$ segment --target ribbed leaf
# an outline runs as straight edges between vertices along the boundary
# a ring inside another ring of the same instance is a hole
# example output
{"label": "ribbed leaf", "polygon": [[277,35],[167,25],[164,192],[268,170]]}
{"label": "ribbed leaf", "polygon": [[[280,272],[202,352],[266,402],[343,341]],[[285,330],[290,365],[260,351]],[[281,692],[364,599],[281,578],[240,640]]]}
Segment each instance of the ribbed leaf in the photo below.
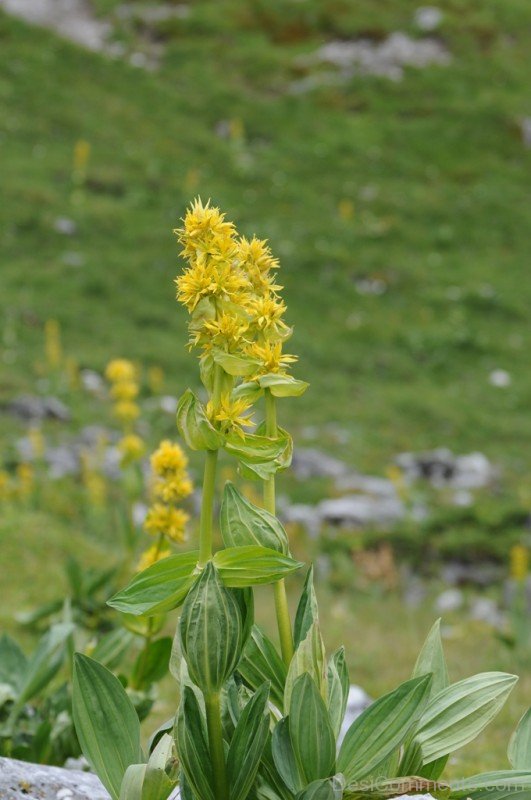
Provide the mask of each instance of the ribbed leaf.
{"label": "ribbed leaf", "polygon": [[378,699],[355,720],[347,732],[338,756],[338,768],[345,776],[347,781],[358,780],[374,772],[405,740],[411,728],[415,725],[427,702],[431,684],[431,675],[413,679],[402,684],[392,692]]}
{"label": "ribbed leaf", "polygon": [[185,685],[183,691],[180,708],[177,716],[176,729],[176,741],[179,760],[187,781],[196,797],[202,800],[216,800],[213,789],[214,783],[209,749],[205,731],[205,727],[197,699],[192,689]]}
{"label": "ribbed leaf", "polygon": [[528,800],[531,796],[531,771],[497,771],[478,775],[452,784],[451,798],[457,800],[506,800]]}
{"label": "ribbed leaf", "polygon": [[142,800],[167,800],[177,783],[177,765],[174,741],[172,736],[165,734],[160,740],[151,755],[148,762],[143,783]]}
{"label": "ribbed leaf", "polygon": [[116,594],[108,601],[108,605],[120,611],[137,616],[147,614],[152,615],[170,611],[182,604],[196,577],[196,571],[198,556],[197,550],[185,553],[172,555],[157,562],[135,576],[127,587]]}
{"label": "ribbed leaf", "polygon": [[497,672],[479,674],[453,684],[439,693],[430,701],[418,723],[415,733],[415,742],[421,747],[424,765],[429,763],[466,745],[478,735],[501,709],[518,678],[509,674]]}
{"label": "ribbed leaf", "polygon": [[432,697],[444,689],[449,685],[449,679],[447,667],[444,654],[440,632],[440,625],[441,621],[439,618],[435,623],[431,629],[421,650],[417,659],[412,675],[413,678],[432,673],[432,680],[431,695]]}
{"label": "ribbed leaf", "polygon": [[122,780],[120,789],[119,800],[143,800],[143,786],[146,769],[146,764],[132,764],[126,770]]}
{"label": "ribbed leaf", "polygon": [[289,716],[278,722],[274,729],[272,739],[272,754],[275,767],[286,786],[292,793],[296,794],[303,790],[306,782],[302,770],[302,766],[296,757],[290,736],[289,723]]}
{"label": "ribbed leaf", "polygon": [[255,545],[237,547],[231,547],[216,552],[213,561],[227,587],[240,588],[256,585],[273,583],[287,576],[300,568],[302,564],[288,556],[268,548]]}
{"label": "ribbed leaf", "polygon": [[349,682],[348,669],[346,663],[344,647],[341,647],[333,654],[328,663],[327,675],[328,697],[328,709],[333,730],[336,738],[339,734],[345,714],[349,690]]}
{"label": "ribbed leaf", "polygon": [[112,670],[119,664],[123,656],[134,640],[134,636],[130,631],[123,628],[117,628],[103,635],[90,655],[94,660]]}
{"label": "ribbed leaf", "polygon": [[119,799],[122,780],[128,766],[142,762],[140,743],[140,725],[137,714],[120,681],[107,669],[88,657],[77,653],[74,660],[73,691],[73,715],[76,731],[83,753],[104,785],[115,800]]}
{"label": "ribbed leaf", "polygon": [[514,770],[531,770],[531,707],[522,718],[511,738],[508,750],[508,758]]}
{"label": "ribbed leaf", "polygon": [[282,711],[283,705],[283,699],[287,670],[274,645],[258,626],[254,625],[243,652],[242,657],[238,665],[238,671],[246,683],[255,690],[266,680],[270,683],[270,693],[272,702]]}
{"label": "ribbed leaf", "polygon": [[283,527],[274,515],[265,510],[254,505],[241,494],[232,483],[228,482],[225,486],[220,515],[220,527],[223,540],[226,547],[235,547],[249,545],[260,545],[287,555],[289,551],[287,535]]}
{"label": "ribbed leaf", "polygon": [[335,776],[325,780],[321,780],[313,782],[297,797],[297,800],[342,800],[343,796],[344,782],[341,776]]}
{"label": "ribbed leaf", "polygon": [[172,649],[172,639],[169,637],[163,637],[146,643],[143,649],[139,654],[134,664],[132,676],[132,683],[136,689],[145,688],[160,680],[165,676],[169,669],[169,662]]}
{"label": "ribbed leaf", "polygon": [[230,786],[230,800],[246,800],[255,780],[264,748],[266,744],[269,732],[269,714],[267,708],[269,692],[269,683],[264,683],[247,704],[241,714],[230,744],[227,760],[227,768]]}
{"label": "ribbed leaf", "polygon": [[285,685],[284,700],[284,708],[289,712],[292,690],[297,678],[307,672],[314,680],[324,700],[327,701],[327,693],[328,689],[326,675],[325,649],[318,623],[314,622],[310,627],[304,640],[298,645],[289,667]]}
{"label": "ribbed leaf", "polygon": [[309,674],[305,673],[298,678],[293,687],[289,709],[289,729],[292,746],[306,784],[319,779],[328,778],[335,772],[335,759],[336,753],[335,738],[331,725],[327,709],[322,697],[314,681]]}
{"label": "ribbed leaf", "polygon": [[22,684],[27,667],[27,661],[26,657],[16,642],[5,633],[0,639],[0,684],[4,684],[10,686],[17,691]]}
{"label": "ribbed leaf", "polygon": [[296,613],[294,625],[294,641],[296,647],[304,640],[310,627],[314,622],[318,622],[318,606],[313,581],[314,575],[313,564],[309,569],[306,577],[303,589],[299,602]]}
{"label": "ribbed leaf", "polygon": [[308,383],[294,378],[292,376],[270,373],[259,378],[258,382],[261,388],[268,388],[275,397],[296,397],[301,395],[305,392],[309,385]]}
{"label": "ribbed leaf", "polygon": [[244,635],[241,609],[239,600],[234,592],[225,587],[213,563],[208,562],[198,580],[189,593],[184,605],[179,625],[181,648],[186,661],[191,680],[204,692],[218,692],[234,670],[241,656]]}
{"label": "ribbed leaf", "polygon": [[35,650],[27,661],[26,668],[18,688],[17,706],[24,704],[40,692],[53,678],[59,670],[64,660],[67,641],[74,631],[76,627],[69,623],[61,623],[52,626],[39,641]]}
{"label": "ribbed leaf", "polygon": [[216,430],[208,419],[201,403],[191,390],[187,389],[179,400],[177,411],[177,425],[181,435],[190,449],[195,450],[216,450],[223,446],[224,438],[220,432]]}

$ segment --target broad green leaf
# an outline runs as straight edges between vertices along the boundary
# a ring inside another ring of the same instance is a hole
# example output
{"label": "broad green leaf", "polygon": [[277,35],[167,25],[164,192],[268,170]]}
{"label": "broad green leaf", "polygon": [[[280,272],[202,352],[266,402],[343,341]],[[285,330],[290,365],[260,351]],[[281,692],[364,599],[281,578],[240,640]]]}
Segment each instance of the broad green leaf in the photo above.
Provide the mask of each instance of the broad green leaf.
{"label": "broad green leaf", "polygon": [[435,623],[431,629],[421,650],[417,659],[412,675],[413,678],[432,673],[433,681],[431,691],[432,697],[449,686],[449,681],[448,672],[445,659],[440,632],[440,625],[441,621],[439,618]]}
{"label": "broad green leaf", "polygon": [[269,733],[269,718],[268,707],[269,687],[268,683],[264,683],[247,704],[241,714],[230,744],[227,760],[227,769],[230,787],[230,800],[245,800],[248,796],[255,779],[263,752]]}
{"label": "broad green leaf", "polygon": [[142,800],[167,800],[177,783],[177,762],[173,737],[165,733],[149,758],[143,783]]}
{"label": "broad green leaf", "polygon": [[517,727],[510,740],[508,751],[508,757],[512,767],[516,770],[531,770],[531,707],[522,718]]}
{"label": "broad green leaf", "polygon": [[296,794],[304,788],[306,782],[302,771],[302,767],[295,754],[290,735],[289,716],[278,722],[274,729],[272,739],[272,754],[275,767],[290,792]]}
{"label": "broad green leaf", "polygon": [[249,404],[254,405],[263,394],[263,390],[259,385],[257,381],[250,381],[248,382],[244,382],[235,387],[231,396],[234,399],[245,399]]}
{"label": "broad green leaf", "polygon": [[270,693],[272,702],[282,711],[283,705],[284,690],[287,672],[286,667],[270,639],[255,625],[252,629],[251,634],[246,644],[240,661],[238,665],[238,671],[246,683],[252,688],[256,690],[266,681],[270,682]]}
{"label": "broad green leaf", "polygon": [[311,783],[297,798],[297,800],[343,800],[344,781],[341,775],[322,780],[319,780]]}
{"label": "broad green leaf", "polygon": [[176,739],[178,755],[185,777],[195,796],[204,800],[215,800],[213,787],[214,783],[209,749],[205,731],[205,727],[198,702],[193,690],[186,685],[183,690],[180,708],[177,716],[176,729]]}
{"label": "broad green leaf", "polygon": [[183,607],[179,625],[181,648],[186,661],[191,680],[204,692],[218,692],[234,670],[240,658],[244,643],[243,639],[244,635],[241,600],[234,591],[225,586],[214,564],[210,561],[206,565],[201,575],[189,593]]}
{"label": "broad green leaf", "polygon": [[289,732],[294,752],[301,769],[306,785],[316,780],[330,777],[335,771],[336,744],[327,709],[319,690],[311,676],[306,672],[295,681],[292,692],[289,709]]}
{"label": "broad green leaf", "polygon": [[314,574],[313,564],[308,571],[296,613],[294,624],[294,641],[296,647],[304,640],[312,623],[318,622],[318,605],[313,582]]}
{"label": "broad green leaf", "polygon": [[500,771],[480,774],[461,781],[452,782],[451,798],[457,800],[503,800],[528,800],[531,796],[531,771]]}
{"label": "broad green leaf", "polygon": [[424,765],[429,763],[464,746],[474,739],[499,712],[518,679],[513,675],[497,672],[479,674],[451,685],[433,697],[421,716],[415,731],[415,742],[421,747]]}
{"label": "broad green leaf", "polygon": [[328,701],[328,710],[333,730],[336,738],[338,737],[345,714],[349,690],[350,687],[349,682],[348,669],[346,663],[344,647],[341,647],[333,654],[328,663],[327,673]]}
{"label": "broad green leaf", "polygon": [[404,795],[415,795],[419,793],[430,793],[434,797],[448,797],[451,789],[446,783],[436,782],[416,776],[379,780],[371,780],[369,786],[366,781],[361,781],[359,785],[354,782],[350,783],[344,796],[345,800],[381,800],[385,800]]}
{"label": "broad green leaf", "polygon": [[[291,435],[284,429],[278,426],[277,431],[277,441],[283,442],[283,446],[275,459],[276,471],[281,471],[286,469],[291,465],[293,453],[293,441]],[[256,434],[262,436],[267,436],[267,431],[266,422],[262,421],[257,427],[255,431]]]}
{"label": "broad green leaf", "polygon": [[73,689],[73,715],[76,731],[83,753],[104,785],[115,800],[119,799],[122,780],[127,769],[132,764],[139,764],[142,760],[140,744],[140,725],[137,714],[126,692],[119,680],[107,669],[88,657],[77,653],[74,660]]}
{"label": "broad green leaf", "polygon": [[263,435],[251,434],[247,434],[242,438],[236,434],[230,434],[225,443],[225,449],[231,454],[249,463],[261,464],[265,462],[270,462],[281,456],[286,446],[285,437],[281,436],[274,439]]}
{"label": "broad green leaf", "polygon": [[275,550],[255,545],[232,547],[218,551],[214,556],[213,561],[226,585],[235,588],[240,588],[263,584],[273,583],[287,576],[300,568],[303,564]]}
{"label": "broad green leaf", "polygon": [[214,361],[222,367],[225,372],[234,377],[248,377],[257,371],[257,368],[260,364],[259,360],[251,357],[247,357],[229,353],[228,352],[215,349],[213,352]]}
{"label": "broad green leaf", "polygon": [[211,423],[208,419],[201,403],[191,390],[187,389],[179,400],[177,411],[177,425],[181,435],[190,449],[195,450],[216,450],[223,446],[224,437]]}
{"label": "broad green leaf", "polygon": [[228,482],[225,486],[220,514],[220,526],[222,538],[226,547],[235,547],[249,545],[259,545],[289,555],[288,537],[283,527],[273,514],[262,508],[257,507],[245,498],[232,483]]}
{"label": "broad green leaf", "polygon": [[305,392],[309,385],[308,383],[291,377],[293,376],[270,373],[258,378],[258,382],[261,388],[265,389],[269,389],[271,393],[276,397],[296,397],[301,395]]}
{"label": "broad green leaf", "polygon": [[390,693],[380,698],[370,706],[353,722],[346,735],[338,755],[338,768],[345,776],[348,781],[357,780],[374,773],[381,764],[398,748],[402,745],[421,714],[428,700],[431,683],[431,675],[408,680]]}
{"label": "broad green leaf", "polygon": [[134,636],[130,631],[123,628],[118,628],[109,632],[101,637],[94,648],[91,652],[91,657],[96,661],[112,670],[119,664],[123,656],[134,640]]}
{"label": "broad green leaf", "polygon": [[67,642],[75,630],[75,626],[69,623],[61,623],[52,626],[40,640],[35,650],[28,660],[23,678],[18,688],[17,706],[27,702],[39,693],[55,676],[59,670],[65,658]]}
{"label": "broad green leaf", "polygon": [[325,702],[327,701],[327,690],[325,650],[318,623],[314,622],[310,627],[305,638],[297,647],[289,667],[285,685],[284,700],[284,709],[289,713],[292,690],[297,679],[306,672],[314,679]]}
{"label": "broad green leaf", "polygon": [[137,616],[159,614],[173,609],[182,604],[197,575],[198,551],[172,555],[157,562],[136,575],[128,586],[117,593],[108,601],[108,605],[120,611]]}
{"label": "broad green leaf", "polygon": [[5,633],[0,639],[0,684],[4,684],[11,687],[15,690],[18,690],[24,680],[24,676],[27,668],[27,661],[26,657],[16,642]]}
{"label": "broad green leaf", "polygon": [[143,791],[142,791],[146,768],[146,764],[131,764],[126,770],[122,780],[120,789],[119,800],[143,800]]}
{"label": "broad green leaf", "polygon": [[152,641],[148,641],[138,656],[133,667],[132,679],[132,683],[136,689],[146,688],[163,678],[169,670],[169,662],[172,649],[172,641],[171,637],[163,637]]}
{"label": "broad green leaf", "polygon": [[270,733],[263,753],[262,760],[254,787],[254,792],[256,796],[256,800],[293,800],[293,794],[286,786],[285,782],[280,775],[274,761],[272,751],[272,736]]}

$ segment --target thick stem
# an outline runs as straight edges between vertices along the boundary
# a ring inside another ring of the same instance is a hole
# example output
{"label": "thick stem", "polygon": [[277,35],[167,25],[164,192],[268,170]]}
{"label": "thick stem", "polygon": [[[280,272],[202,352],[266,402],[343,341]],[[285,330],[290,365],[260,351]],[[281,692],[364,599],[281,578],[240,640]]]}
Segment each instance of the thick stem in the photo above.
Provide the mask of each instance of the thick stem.
{"label": "thick stem", "polygon": [[228,800],[229,794],[227,781],[222,729],[220,699],[219,693],[205,694],[205,702],[207,723],[210,753],[214,776],[215,790],[216,800]]}
{"label": "thick stem", "polygon": [[202,493],[202,500],[200,520],[199,547],[199,565],[203,566],[212,558],[212,537],[213,515],[215,485],[218,451],[216,450],[207,450],[206,455]]}
{"label": "thick stem", "polygon": [[[275,606],[280,643],[282,658],[288,668],[294,653],[294,646],[290,615],[284,579],[274,584],[274,590]],[[273,438],[278,435],[276,408],[276,401],[270,390],[266,388],[265,393],[266,415],[266,435]],[[275,516],[276,512],[275,476],[273,475],[268,479],[264,481],[264,508]]]}

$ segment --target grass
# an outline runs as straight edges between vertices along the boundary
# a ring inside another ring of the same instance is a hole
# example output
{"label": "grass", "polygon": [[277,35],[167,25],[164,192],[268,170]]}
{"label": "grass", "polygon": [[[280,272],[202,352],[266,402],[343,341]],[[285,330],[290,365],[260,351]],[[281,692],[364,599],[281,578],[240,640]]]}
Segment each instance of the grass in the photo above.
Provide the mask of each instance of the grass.
{"label": "grass", "polygon": [[[518,490],[529,474],[528,452],[531,435],[527,277],[531,210],[527,201],[531,152],[521,143],[520,122],[529,113],[531,7],[525,0],[446,0],[441,35],[453,56],[450,66],[408,71],[400,84],[370,77],[296,96],[287,87],[302,74],[296,60],[330,39],[368,35],[378,39],[397,28],[416,35],[411,22],[417,3],[404,0],[316,2],[208,0],[193,3],[188,18],[160,25],[155,34],[167,45],[160,72],[148,73],[85,51],[0,14],[0,167],[4,202],[0,205],[2,309],[0,400],[5,401],[21,391],[49,390],[43,371],[43,326],[49,317],[60,320],[66,350],[84,367],[101,370],[110,357],[122,355],[165,368],[168,391],[177,393],[197,381],[195,363],[184,348],[185,316],[174,302],[172,280],[180,266],[171,232],[192,196],[212,197],[245,232],[269,238],[282,263],[282,278],[295,332],[291,349],[301,355],[296,374],[312,382],[311,390],[299,400],[283,404],[282,420],[300,443],[302,425],[317,425],[326,446],[358,469],[381,473],[396,452],[445,445],[459,452],[479,449],[502,466],[506,490],[516,504]],[[353,592],[331,598],[322,586],[331,647],[357,626],[349,646],[353,678],[376,696],[407,676],[433,614],[430,607],[408,612],[393,595],[364,598]],[[13,627],[12,610],[56,594],[63,556],[72,550],[97,563],[105,545],[73,531],[72,515],[59,510],[45,514],[28,511],[4,518],[0,532],[3,562],[12,568],[3,582],[2,626]],[[493,638],[456,620],[447,646],[453,675],[511,666]],[[507,736],[530,691],[528,668],[521,685],[488,737],[452,770],[501,766]],[[79,139],[91,144],[85,188],[75,188],[72,177],[73,150]],[[81,394],[72,401],[74,428],[94,418],[94,405]],[[496,368],[507,369],[513,381],[506,390],[489,385],[488,376]],[[1,415],[0,434],[8,449],[21,426]],[[123,27],[118,35],[133,48],[143,47],[145,31]],[[359,293],[360,280],[382,280],[386,291],[378,296]],[[74,220],[77,232],[69,238],[53,229],[58,216]],[[347,442],[339,444],[322,429],[331,421],[347,431]],[[97,0],[100,14],[113,13],[115,1]],[[221,121],[230,121],[233,137],[219,136]]]}

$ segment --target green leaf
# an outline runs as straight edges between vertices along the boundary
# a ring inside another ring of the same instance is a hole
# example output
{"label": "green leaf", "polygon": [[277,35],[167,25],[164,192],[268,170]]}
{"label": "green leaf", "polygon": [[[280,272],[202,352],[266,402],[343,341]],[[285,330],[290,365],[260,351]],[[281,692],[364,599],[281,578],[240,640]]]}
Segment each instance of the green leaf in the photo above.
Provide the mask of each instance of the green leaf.
{"label": "green leaf", "polygon": [[294,625],[294,640],[296,648],[301,643],[306,636],[310,627],[314,622],[318,622],[318,605],[313,582],[314,574],[313,564],[308,571],[296,613]]}
{"label": "green leaf", "polygon": [[225,450],[236,457],[252,464],[260,464],[272,462],[282,454],[286,446],[285,437],[281,436],[275,438],[249,433],[242,438],[236,434],[230,434],[225,443]]}
{"label": "green leaf", "polygon": [[235,547],[249,545],[259,545],[289,555],[288,537],[283,527],[274,515],[265,510],[254,505],[241,494],[232,483],[228,482],[225,486],[220,514],[220,526],[222,538],[226,547]]}
{"label": "green leaf", "polygon": [[171,637],[163,637],[150,642],[147,642],[135,661],[132,674],[132,683],[137,689],[146,688],[152,684],[162,679],[167,673],[169,669],[169,662],[172,649],[172,641]]}
{"label": "green leaf", "polygon": [[297,800],[342,800],[343,797],[344,783],[342,776],[335,776],[324,780],[320,780],[313,782],[297,797]]}
{"label": "green leaf", "polygon": [[133,633],[121,627],[108,632],[101,637],[92,651],[91,656],[94,660],[112,670],[120,663],[125,653],[132,643],[134,639]]}
{"label": "green leaf", "polygon": [[296,680],[293,687],[289,709],[289,732],[294,752],[301,769],[306,784],[316,780],[330,777],[335,770],[336,744],[327,709],[319,690],[311,676],[306,672]]}
{"label": "green leaf", "polygon": [[415,733],[415,741],[421,748],[424,764],[429,763],[464,746],[474,739],[496,715],[504,704],[518,678],[513,675],[497,672],[479,674],[453,684],[440,692],[431,700],[420,718]]}
{"label": "green leaf", "polygon": [[137,714],[125,690],[119,680],[107,669],[88,657],[77,653],[74,659],[73,690],[73,715],[76,731],[83,753],[104,785],[115,800],[120,796],[121,783],[127,768],[142,761],[140,742],[140,725]]}
{"label": "green leaf", "polygon": [[8,685],[17,691],[21,685],[27,668],[27,661],[26,657],[16,642],[5,633],[0,639],[0,684]]}
{"label": "green leaf", "polygon": [[390,693],[380,698],[370,706],[353,722],[346,735],[338,755],[338,768],[345,776],[347,781],[358,780],[373,773],[396,750],[402,745],[411,729],[415,725],[427,702],[431,686],[431,675],[408,680]]}
{"label": "green leaf", "polygon": [[407,777],[370,781],[369,786],[367,781],[361,781],[359,785],[354,782],[350,783],[344,796],[346,800],[383,800],[405,795],[415,795],[419,793],[429,793],[436,797],[449,797],[450,788],[446,783],[435,782],[416,776]]}
{"label": "green leaf", "polygon": [[244,382],[235,387],[231,394],[231,399],[245,399],[250,405],[254,405],[263,394],[263,390],[259,385],[257,381],[251,381],[249,382]]}
{"label": "green leaf", "polygon": [[517,727],[510,740],[508,751],[508,757],[512,767],[516,770],[531,770],[531,707],[521,719]]}
{"label": "green leaf", "polygon": [[284,700],[284,708],[289,712],[292,690],[297,679],[307,672],[314,680],[319,689],[321,695],[326,702],[327,698],[327,690],[325,650],[318,623],[314,622],[310,627],[305,638],[296,649],[289,667],[285,685]]}
{"label": "green leaf", "polygon": [[501,771],[485,773],[452,783],[451,799],[464,800],[469,798],[473,800],[529,800],[531,789],[531,771]]}
{"label": "green leaf", "polygon": [[224,438],[222,434],[216,430],[208,419],[201,403],[191,390],[187,389],[179,400],[177,411],[177,426],[188,447],[194,450],[216,450],[223,446]]}
{"label": "green leaf", "polygon": [[271,640],[255,625],[252,629],[251,634],[246,644],[240,661],[238,665],[238,671],[245,682],[256,691],[267,680],[270,684],[270,693],[272,702],[282,711],[283,705],[283,700],[287,669]]}
{"label": "green leaf", "polygon": [[221,350],[213,350],[213,357],[215,362],[222,367],[225,372],[234,377],[248,377],[256,372],[257,368],[260,364],[259,360],[251,357],[247,357],[229,353]]}
{"label": "green leaf", "polygon": [[303,565],[299,562],[274,550],[256,545],[232,547],[216,552],[213,561],[225,584],[230,587],[239,588],[276,582],[297,570]]}
{"label": "green leaf", "polygon": [[264,683],[243,709],[230,744],[227,760],[227,768],[230,786],[230,800],[245,800],[248,796],[255,779],[263,752],[269,733],[269,715],[267,706],[269,694],[269,683]]}
{"label": "green leaf", "polygon": [[432,673],[432,679],[431,696],[433,696],[449,686],[449,679],[447,667],[444,654],[440,632],[440,625],[441,621],[439,618],[435,623],[431,629],[421,650],[417,659],[412,675],[413,678]]}
{"label": "green leaf", "polygon": [[341,647],[333,654],[328,663],[327,675],[328,697],[328,709],[333,730],[336,738],[338,737],[345,714],[350,686],[349,682],[348,669],[346,663],[344,647]]}
{"label": "green leaf", "polygon": [[60,623],[52,626],[40,640],[37,647],[28,660],[22,680],[18,688],[17,706],[21,706],[39,693],[55,676],[61,667],[65,658],[67,641],[75,629],[75,626],[69,623]]}
{"label": "green leaf", "polygon": [[215,800],[213,788],[214,784],[210,754],[205,731],[205,726],[197,699],[192,689],[184,685],[180,708],[177,716],[176,729],[176,737],[177,749],[182,769],[187,781],[196,797],[202,800]]}
{"label": "green leaf", "polygon": [[296,757],[292,743],[290,733],[290,725],[289,716],[278,722],[273,731],[272,744],[272,754],[275,767],[288,789],[295,795],[304,788],[305,782],[302,770],[302,766]]}
{"label": "green leaf", "polygon": [[126,770],[122,780],[120,789],[119,800],[143,800],[143,794],[142,790],[146,769],[146,764],[131,764]]}
{"label": "green leaf", "polygon": [[271,373],[262,376],[258,378],[258,382],[261,388],[265,389],[268,388],[275,397],[296,397],[300,396],[305,392],[309,385],[308,383],[294,378],[288,375],[282,375]]}
{"label": "green leaf", "polygon": [[164,734],[149,758],[145,774],[142,790],[142,800],[166,800],[177,784],[177,764],[174,741],[172,735]]}
{"label": "green leaf", "polygon": [[184,605],[179,625],[181,648],[186,661],[191,679],[204,693],[218,692],[234,670],[240,658],[244,643],[244,622],[239,598],[235,592],[225,586],[213,562],[208,562],[198,580],[189,593]]}
{"label": "green leaf", "polygon": [[153,615],[172,610],[182,604],[195,580],[197,575],[196,571],[198,556],[197,550],[191,552],[172,555],[157,562],[136,575],[128,586],[117,593],[108,601],[108,605],[120,611],[137,616],[146,614]]}

